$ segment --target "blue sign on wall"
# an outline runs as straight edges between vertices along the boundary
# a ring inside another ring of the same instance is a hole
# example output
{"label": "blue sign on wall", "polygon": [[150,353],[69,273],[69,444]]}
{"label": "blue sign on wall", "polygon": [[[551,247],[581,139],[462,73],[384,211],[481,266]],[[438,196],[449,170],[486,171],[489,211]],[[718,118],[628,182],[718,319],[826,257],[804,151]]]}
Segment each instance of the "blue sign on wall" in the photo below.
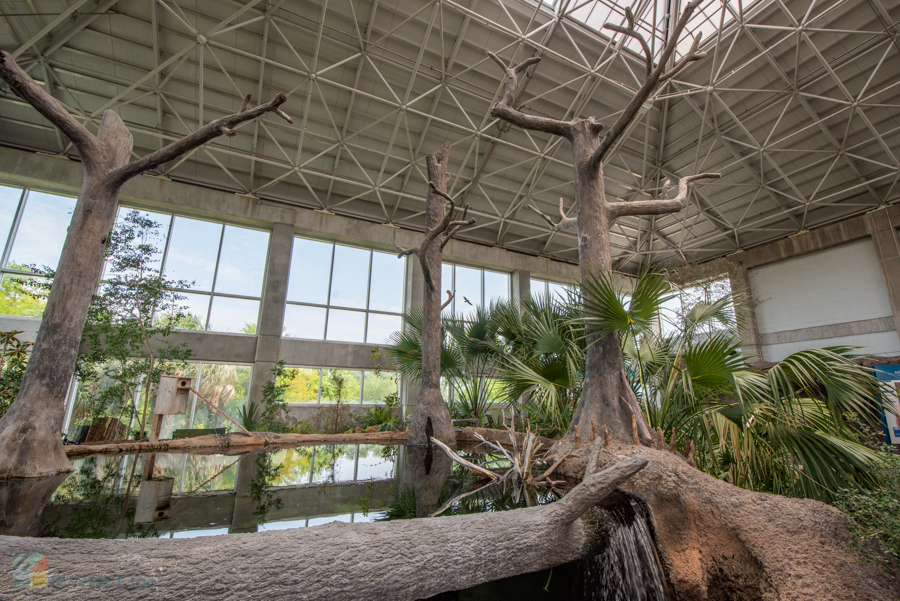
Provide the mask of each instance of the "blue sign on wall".
{"label": "blue sign on wall", "polygon": [[[881,416],[885,438],[885,442],[889,444],[900,444],[900,419],[897,415],[886,414],[883,410]],[[889,365],[887,366],[880,366],[873,372],[879,380],[891,383],[891,388],[896,391],[900,385],[900,365]],[[892,399],[895,411],[900,412],[900,391]]]}

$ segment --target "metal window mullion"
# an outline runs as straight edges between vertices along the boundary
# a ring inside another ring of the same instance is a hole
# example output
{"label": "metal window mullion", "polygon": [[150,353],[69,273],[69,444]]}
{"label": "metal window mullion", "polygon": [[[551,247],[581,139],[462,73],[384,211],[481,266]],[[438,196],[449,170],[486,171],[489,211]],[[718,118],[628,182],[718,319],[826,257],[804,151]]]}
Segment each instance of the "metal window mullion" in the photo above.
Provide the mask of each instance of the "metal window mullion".
{"label": "metal window mullion", "polygon": [[370,250],[370,254],[366,294],[366,296],[364,326],[363,337],[363,344],[367,341],[368,324],[370,300],[372,276],[373,257],[374,251]]}
{"label": "metal window mullion", "polygon": [[318,368],[319,384],[317,394],[317,404],[321,406],[321,400],[323,384],[323,368]]}
{"label": "metal window mullion", "polygon": [[209,294],[210,298],[207,311],[206,324],[204,329],[208,331],[209,327],[209,318],[210,318],[212,302],[214,298],[221,255],[224,237],[224,233],[226,225],[221,223],[220,243],[218,249],[213,281],[211,285],[211,289]]}
{"label": "metal window mullion", "polygon": [[6,268],[10,253],[24,212],[29,190],[23,187],[10,230],[2,254],[2,260],[0,260],[0,267]]}
{"label": "metal window mullion", "polygon": [[[192,428],[195,416],[196,407],[197,403],[197,397],[196,393],[193,393],[193,401],[191,407],[190,413],[190,417],[188,423],[188,428]],[[201,361],[198,365],[196,389],[199,390],[202,384],[202,379],[203,365],[204,365]]]}
{"label": "metal window mullion", "polygon": [[[162,279],[164,274],[168,257],[169,246],[176,216],[171,213],[167,213],[171,219],[167,230],[163,252],[158,276],[160,280]],[[155,320],[157,310],[154,308],[151,318],[151,323],[156,321]]]}
{"label": "metal window mullion", "polygon": [[327,302],[326,309],[326,316],[322,340],[326,340],[327,336],[328,322],[330,317],[331,295],[333,279],[334,259],[336,252],[336,244],[332,243],[332,254],[329,275],[328,292],[326,302]]}

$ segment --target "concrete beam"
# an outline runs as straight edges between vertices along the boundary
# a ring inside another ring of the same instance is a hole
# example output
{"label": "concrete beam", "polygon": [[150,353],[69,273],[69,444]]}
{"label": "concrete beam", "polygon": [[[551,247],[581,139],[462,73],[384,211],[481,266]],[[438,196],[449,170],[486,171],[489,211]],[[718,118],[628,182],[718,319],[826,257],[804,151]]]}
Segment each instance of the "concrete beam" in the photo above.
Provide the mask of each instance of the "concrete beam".
{"label": "concrete beam", "polygon": [[873,211],[863,216],[867,229],[873,240],[881,269],[887,289],[893,316],[894,327],[900,334],[900,241],[897,229],[900,225],[900,207],[892,206]]}
{"label": "concrete beam", "polygon": [[836,338],[892,331],[895,327],[894,318],[890,317],[871,319],[841,323],[768,333],[759,336],[759,343],[764,346],[779,344]]}

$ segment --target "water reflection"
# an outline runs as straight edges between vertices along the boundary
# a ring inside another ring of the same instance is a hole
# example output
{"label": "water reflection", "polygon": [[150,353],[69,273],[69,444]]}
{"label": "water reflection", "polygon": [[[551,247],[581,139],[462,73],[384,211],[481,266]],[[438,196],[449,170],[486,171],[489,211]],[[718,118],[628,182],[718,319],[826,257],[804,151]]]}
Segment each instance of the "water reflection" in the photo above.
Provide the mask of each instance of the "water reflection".
{"label": "water reflection", "polygon": [[[91,457],[73,461],[74,473],[54,480],[30,482],[28,487],[16,482],[0,483],[0,511],[7,507],[0,528],[6,534],[85,538],[188,537],[318,526],[333,521],[354,522],[504,510],[549,502],[554,498],[546,491],[523,492],[503,483],[488,485],[453,463],[443,452],[392,446],[368,445],[318,445],[242,454],[173,454],[165,453]],[[474,453],[467,457],[498,468],[497,457]]]}

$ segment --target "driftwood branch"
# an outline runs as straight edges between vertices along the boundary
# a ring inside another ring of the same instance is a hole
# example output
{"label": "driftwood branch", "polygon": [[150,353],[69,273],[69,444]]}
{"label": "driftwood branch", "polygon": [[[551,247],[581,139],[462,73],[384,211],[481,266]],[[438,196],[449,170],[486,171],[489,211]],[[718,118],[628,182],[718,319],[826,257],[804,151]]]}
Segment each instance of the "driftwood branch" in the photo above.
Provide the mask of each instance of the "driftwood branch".
{"label": "driftwood branch", "polygon": [[194,132],[152,153],[134,161],[112,172],[108,176],[111,184],[121,186],[130,179],[179,157],[222,135],[232,136],[236,134],[234,128],[243,123],[257,118],[271,111],[292,124],[292,119],[279,108],[286,100],[285,93],[279,93],[273,100],[249,110],[250,94],[244,97],[239,112],[215,120]]}
{"label": "driftwood branch", "polygon": [[514,66],[507,66],[494,52],[488,52],[489,56],[502,68],[506,75],[505,90],[501,100],[493,105],[490,112],[493,116],[525,129],[540,131],[568,138],[572,137],[573,127],[571,122],[529,115],[513,108],[518,88],[518,74],[541,61],[540,57],[531,57]]}
{"label": "driftwood branch", "polygon": [[649,46],[644,38],[634,27],[635,23],[634,15],[629,6],[626,10],[627,27],[620,26],[612,23],[606,23],[603,28],[621,33],[637,40],[641,46],[645,56],[646,66],[646,75],[649,76],[651,74],[653,67],[652,55]]}
{"label": "driftwood branch", "polygon": [[554,223],[551,217],[541,211],[533,204],[529,204],[529,207],[546,221],[552,229],[565,229],[577,227],[578,222],[577,218],[567,217],[564,211],[564,200],[561,196],[559,202],[560,222]]}
{"label": "driftwood branch", "polygon": [[582,482],[560,500],[550,505],[553,517],[559,524],[570,524],[580,517],[599,500],[614,491],[616,487],[644,468],[650,462],[644,455],[637,454],[599,473],[586,475]]}
{"label": "driftwood branch", "polygon": [[670,34],[669,40],[660,56],[656,67],[650,71],[644,83],[606,134],[590,158],[589,166],[593,169],[599,169],[606,154],[626,131],[628,127],[637,116],[641,107],[652,95],[665,74],[665,66],[674,53],[680,36],[701,0],[692,0],[686,7]]}
{"label": "driftwood branch", "polygon": [[442,312],[452,301],[454,297],[454,293],[449,290],[445,291],[447,292],[448,297],[446,301],[440,307],[440,311]]}
{"label": "driftwood branch", "polygon": [[9,52],[0,51],[0,77],[7,82],[13,92],[27,102],[58,128],[72,141],[82,160],[88,168],[92,168],[96,157],[102,153],[101,145],[98,139],[68,113],[57,100],[48,93],[20,68]]}
{"label": "driftwood branch", "polygon": [[465,467],[470,471],[477,475],[487,478],[493,481],[498,481],[504,478],[502,476],[466,460],[461,457],[453,451],[446,445],[433,437],[429,440],[440,448],[455,462]]}
{"label": "driftwood branch", "polygon": [[682,210],[684,202],[687,198],[688,186],[692,181],[703,179],[716,179],[722,176],[718,173],[703,173],[684,177],[679,180],[679,193],[674,199],[665,198],[671,182],[667,179],[663,188],[663,198],[654,200],[611,203],[609,207],[610,213],[610,221],[618,217],[633,215],[658,215],[676,212]]}

